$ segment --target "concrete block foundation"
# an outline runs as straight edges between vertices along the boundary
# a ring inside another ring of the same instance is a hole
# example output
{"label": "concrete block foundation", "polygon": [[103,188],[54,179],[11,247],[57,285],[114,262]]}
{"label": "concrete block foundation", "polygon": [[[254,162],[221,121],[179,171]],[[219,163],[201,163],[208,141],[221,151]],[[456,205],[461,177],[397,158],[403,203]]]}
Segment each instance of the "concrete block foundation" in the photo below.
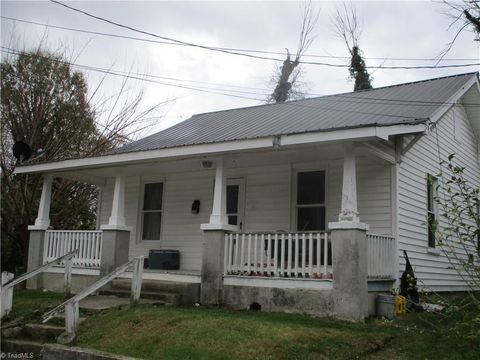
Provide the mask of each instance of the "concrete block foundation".
{"label": "concrete block foundation", "polygon": [[331,290],[286,289],[266,287],[228,286],[224,286],[223,291],[223,298],[225,306],[236,309],[255,309],[257,303],[260,307],[255,310],[275,311],[290,313],[302,313],[317,316],[334,316],[334,301]]}

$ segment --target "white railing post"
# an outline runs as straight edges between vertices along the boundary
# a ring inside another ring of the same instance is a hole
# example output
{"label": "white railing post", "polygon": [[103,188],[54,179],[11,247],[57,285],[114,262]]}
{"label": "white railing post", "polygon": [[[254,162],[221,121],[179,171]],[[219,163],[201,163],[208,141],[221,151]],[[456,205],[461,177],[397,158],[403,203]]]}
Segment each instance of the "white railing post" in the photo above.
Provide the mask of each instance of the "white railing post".
{"label": "white railing post", "polygon": [[140,299],[142,284],[142,279],[144,263],[144,257],[139,257],[134,260],[133,269],[132,281],[131,286],[131,293],[130,302],[131,306],[136,306]]}
{"label": "white railing post", "polygon": [[72,273],[73,261],[73,257],[71,257],[65,260],[65,269],[64,280],[65,282],[64,287],[65,295],[68,296],[71,294],[71,287]]}
{"label": "white railing post", "polygon": [[9,314],[12,308],[13,296],[13,287],[11,286],[3,287],[3,285],[9,281],[14,278],[14,274],[6,271],[3,271],[1,277],[1,282],[2,286],[0,292],[1,292],[0,301],[0,312],[1,318]]}
{"label": "white railing post", "polygon": [[79,305],[78,301],[71,301],[73,302],[68,302],[65,306],[65,321],[66,333],[69,335],[74,336],[76,333],[78,327],[79,317]]}
{"label": "white railing post", "polygon": [[327,279],[328,276],[328,235],[326,232],[324,235],[324,274]]}

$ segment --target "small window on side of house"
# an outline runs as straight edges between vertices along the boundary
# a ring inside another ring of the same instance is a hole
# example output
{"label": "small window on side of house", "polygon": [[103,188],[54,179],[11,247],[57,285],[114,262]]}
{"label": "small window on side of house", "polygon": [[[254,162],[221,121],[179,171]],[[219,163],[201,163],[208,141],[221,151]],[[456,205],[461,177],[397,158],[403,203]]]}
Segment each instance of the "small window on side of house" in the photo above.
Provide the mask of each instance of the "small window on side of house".
{"label": "small window on side of house", "polygon": [[436,238],[435,234],[437,219],[438,221],[437,210],[436,212],[437,207],[435,201],[437,194],[437,184],[438,184],[437,180],[434,176],[427,174],[427,217],[428,239],[428,247],[432,248],[436,248]]}
{"label": "small window on side of house", "polygon": [[162,213],[163,191],[163,183],[147,183],[144,188],[144,195],[142,213],[142,240],[160,240]]}

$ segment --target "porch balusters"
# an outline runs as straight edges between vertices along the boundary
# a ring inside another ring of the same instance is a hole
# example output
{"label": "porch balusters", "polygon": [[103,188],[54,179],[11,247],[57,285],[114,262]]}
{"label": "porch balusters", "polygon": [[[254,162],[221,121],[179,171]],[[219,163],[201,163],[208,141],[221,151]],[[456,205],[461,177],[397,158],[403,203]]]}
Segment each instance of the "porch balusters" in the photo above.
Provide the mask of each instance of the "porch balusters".
{"label": "porch balusters", "polygon": [[226,275],[279,277],[309,279],[326,279],[331,278],[331,258],[328,233],[290,233],[234,234],[225,234],[225,263],[224,267]]}

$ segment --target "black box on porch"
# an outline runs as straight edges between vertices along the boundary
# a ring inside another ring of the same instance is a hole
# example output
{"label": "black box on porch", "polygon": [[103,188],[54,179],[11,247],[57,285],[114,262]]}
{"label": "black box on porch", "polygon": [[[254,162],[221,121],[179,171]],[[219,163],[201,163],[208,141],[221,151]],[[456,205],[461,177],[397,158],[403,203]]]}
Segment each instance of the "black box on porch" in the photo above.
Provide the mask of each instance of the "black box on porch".
{"label": "black box on porch", "polygon": [[151,269],[176,270],[178,270],[180,266],[180,254],[178,250],[149,250],[149,257],[148,261],[150,270]]}

